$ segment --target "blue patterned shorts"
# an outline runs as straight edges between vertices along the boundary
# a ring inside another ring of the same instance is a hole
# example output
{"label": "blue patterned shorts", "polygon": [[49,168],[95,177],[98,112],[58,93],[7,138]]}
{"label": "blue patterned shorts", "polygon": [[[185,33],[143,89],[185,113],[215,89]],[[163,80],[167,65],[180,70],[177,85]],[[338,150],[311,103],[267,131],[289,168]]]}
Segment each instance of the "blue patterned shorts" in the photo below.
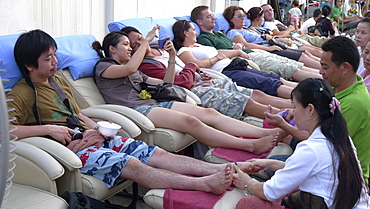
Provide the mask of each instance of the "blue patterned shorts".
{"label": "blue patterned shorts", "polygon": [[145,105],[134,108],[134,110],[138,111],[139,112],[144,115],[146,115],[150,112],[152,108],[156,107],[160,107],[164,108],[171,109],[174,101],[170,101],[168,102],[162,102],[152,105]]}
{"label": "blue patterned shorts", "polygon": [[105,182],[108,188],[115,186],[127,180],[125,179],[117,179],[120,175],[125,166],[129,160],[133,157],[141,161],[142,163],[147,164],[154,152],[157,147],[152,145],[148,145],[141,141],[135,140],[131,138],[123,138],[116,135],[116,138],[111,140],[106,141],[100,146],[92,146],[80,151],[76,153],[82,162],[83,167],[79,169],[82,173],[93,176],[98,178]]}

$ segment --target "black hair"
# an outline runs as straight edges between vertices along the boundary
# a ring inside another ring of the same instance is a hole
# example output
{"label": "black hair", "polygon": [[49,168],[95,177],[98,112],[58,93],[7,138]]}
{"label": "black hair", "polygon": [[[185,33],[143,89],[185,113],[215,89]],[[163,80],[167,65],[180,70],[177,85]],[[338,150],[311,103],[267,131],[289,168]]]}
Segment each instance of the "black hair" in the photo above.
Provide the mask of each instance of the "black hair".
{"label": "black hair", "polygon": [[200,6],[195,7],[191,12],[190,18],[192,22],[197,23],[196,21],[202,19],[203,17],[201,12],[205,10],[209,9],[209,7],[204,5],[200,5]]}
{"label": "black hair", "polygon": [[184,31],[189,30],[191,27],[191,21],[183,20],[179,20],[175,22],[172,28],[172,29],[174,36],[173,43],[176,50],[179,50],[183,45],[183,44],[185,37]]}
{"label": "black hair", "polygon": [[296,7],[300,6],[299,5],[299,1],[298,0],[294,0],[293,2],[292,0],[292,5],[294,5]]}
{"label": "black hair", "polygon": [[318,17],[322,15],[322,13],[321,9],[315,9],[313,13],[313,17]]}
{"label": "black hair", "polygon": [[324,5],[322,8],[322,14],[324,17],[328,17],[331,13],[332,12],[332,8],[328,5]]}
{"label": "black hair", "polygon": [[358,24],[363,23],[367,23],[370,28],[370,18],[368,17],[361,19],[357,24],[356,28],[358,25]]}
{"label": "black hair", "polygon": [[50,35],[45,32],[41,30],[37,29],[38,30],[33,30],[22,34],[17,40],[15,44],[13,53],[14,53],[15,60],[24,78],[29,78],[29,72],[25,66],[28,65],[33,67],[38,68],[38,59],[42,53],[46,52],[52,47],[57,49],[57,45],[54,39]]}
{"label": "black hair", "polygon": [[252,8],[248,10],[247,15],[248,19],[250,19],[252,21],[259,17],[263,15],[263,9],[260,7],[252,7]]}
{"label": "black hair", "polygon": [[[111,57],[111,55],[109,49],[110,46],[116,47],[119,42],[121,37],[124,36],[128,37],[127,33],[120,31],[113,31],[106,35],[103,40],[103,44],[102,45],[97,41],[93,42],[92,46],[101,58],[107,57]],[[104,56],[101,52],[102,49],[104,53]]]}
{"label": "black hair", "polygon": [[120,29],[120,31],[125,33],[128,34],[132,32],[135,32],[141,34],[138,29],[135,28],[131,26],[125,26],[127,27],[122,27],[124,28]]}
{"label": "black hair", "polygon": [[[338,106],[335,103],[335,108],[333,112],[330,105],[335,97],[331,85],[322,79],[315,78],[310,78],[300,82],[293,90],[291,94],[291,98],[295,98],[301,106],[305,108],[310,104],[313,105],[319,117],[318,126],[321,126],[321,131],[326,138],[332,145],[339,158],[338,168],[336,166],[338,177],[338,186],[335,192],[333,205],[335,205],[335,209],[346,208],[353,208],[359,200],[364,182],[363,183],[362,173],[360,168],[348,134],[347,126]],[[333,165],[335,165],[334,158],[333,159]]]}
{"label": "black hair", "polygon": [[332,38],[325,42],[322,46],[323,51],[332,53],[331,60],[338,68],[342,63],[347,62],[351,65],[355,73],[356,73],[357,70],[359,65],[360,60],[360,56],[356,45],[352,40],[346,37],[341,36],[337,36]]}

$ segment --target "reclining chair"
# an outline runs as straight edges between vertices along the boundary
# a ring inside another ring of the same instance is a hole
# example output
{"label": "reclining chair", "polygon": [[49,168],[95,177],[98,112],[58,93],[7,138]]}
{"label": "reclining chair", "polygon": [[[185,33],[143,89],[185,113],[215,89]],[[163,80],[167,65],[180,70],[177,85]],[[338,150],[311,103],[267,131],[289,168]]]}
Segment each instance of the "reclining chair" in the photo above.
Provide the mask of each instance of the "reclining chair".
{"label": "reclining chair", "polygon": [[[91,35],[78,35],[76,36],[69,36],[57,38],[56,39],[58,46],[57,57],[59,62],[57,67],[64,68],[57,73],[66,79],[72,90],[80,108],[85,109],[82,111],[83,115],[86,111],[99,112],[95,110],[101,110],[106,109],[123,115],[131,120],[141,129],[141,134],[135,137],[151,145],[156,145],[170,152],[177,152],[182,150],[196,141],[191,135],[172,130],[163,128],[156,128],[152,122],[147,117],[132,109],[124,106],[116,105],[107,105],[104,100],[97,87],[92,76],[92,69],[98,59],[99,59],[95,51],[91,47],[92,42],[96,39]],[[199,98],[193,93],[187,90],[188,95],[187,102],[195,105],[200,103]]]}

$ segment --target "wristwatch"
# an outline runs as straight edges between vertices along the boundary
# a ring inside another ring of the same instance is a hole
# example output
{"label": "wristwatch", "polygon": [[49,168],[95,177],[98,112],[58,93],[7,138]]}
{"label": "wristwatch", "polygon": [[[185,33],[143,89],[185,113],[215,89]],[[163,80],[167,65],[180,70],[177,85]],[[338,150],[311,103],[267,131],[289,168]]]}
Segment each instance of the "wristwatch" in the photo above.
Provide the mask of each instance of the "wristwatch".
{"label": "wristwatch", "polygon": [[99,129],[99,125],[96,126],[92,129],[97,130]]}

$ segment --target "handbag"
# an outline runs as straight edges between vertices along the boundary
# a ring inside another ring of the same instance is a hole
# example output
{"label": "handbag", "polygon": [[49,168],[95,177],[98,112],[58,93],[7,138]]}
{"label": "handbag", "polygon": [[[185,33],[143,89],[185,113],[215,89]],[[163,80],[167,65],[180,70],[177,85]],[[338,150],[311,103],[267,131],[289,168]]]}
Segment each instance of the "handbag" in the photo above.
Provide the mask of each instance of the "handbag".
{"label": "handbag", "polygon": [[289,195],[288,197],[284,197],[282,200],[282,205],[291,209],[311,209],[309,208],[316,209],[326,209],[328,208],[323,198],[319,196],[314,195],[310,193],[306,192],[300,190],[300,191],[294,193]]}
{"label": "handbag", "polygon": [[185,102],[186,100],[187,93],[186,92],[183,88],[172,83],[163,83],[155,85],[148,84],[144,82],[141,82],[140,85],[141,89],[140,90],[138,89],[133,85],[131,80],[129,76],[127,76],[129,83],[133,89],[139,93],[139,97],[143,99],[154,99],[159,102],[172,101],[174,101]]}
{"label": "handbag", "polygon": [[151,85],[144,82],[142,82],[141,84],[140,82],[141,89],[144,90],[152,96],[150,97],[160,102],[169,101],[174,101],[185,102],[186,100],[187,93],[186,92],[183,88],[176,85],[172,83],[164,83],[156,85]]}

